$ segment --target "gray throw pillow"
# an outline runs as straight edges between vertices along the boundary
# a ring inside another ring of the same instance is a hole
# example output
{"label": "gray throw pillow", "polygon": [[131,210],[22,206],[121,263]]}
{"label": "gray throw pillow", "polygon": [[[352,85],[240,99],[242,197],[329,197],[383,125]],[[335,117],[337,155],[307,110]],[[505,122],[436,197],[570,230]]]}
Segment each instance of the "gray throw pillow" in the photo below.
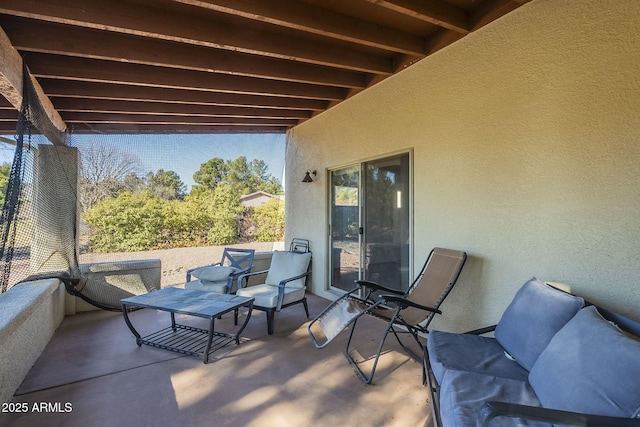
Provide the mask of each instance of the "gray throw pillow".
{"label": "gray throw pillow", "polygon": [[543,405],[548,408],[610,416],[629,418],[640,416],[640,341],[627,335],[616,326],[603,318],[593,305],[583,309],[556,334],[530,371],[529,382]]}
{"label": "gray throw pillow", "polygon": [[546,347],[551,339],[584,305],[584,299],[566,293],[532,278],[521,287],[510,304],[505,311],[495,329],[495,337],[505,350],[523,367],[528,370],[532,368],[538,357]]}
{"label": "gray throw pillow", "polygon": [[228,266],[208,266],[195,269],[191,273],[192,276],[197,278],[203,281],[210,282],[225,281],[232,274],[236,271],[236,268]]}

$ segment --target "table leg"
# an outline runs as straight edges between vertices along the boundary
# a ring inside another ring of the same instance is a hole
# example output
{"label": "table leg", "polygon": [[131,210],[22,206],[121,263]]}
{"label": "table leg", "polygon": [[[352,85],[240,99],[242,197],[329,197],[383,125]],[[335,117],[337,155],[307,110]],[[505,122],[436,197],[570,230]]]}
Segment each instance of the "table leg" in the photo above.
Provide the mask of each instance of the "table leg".
{"label": "table leg", "polygon": [[215,322],[215,317],[212,317],[210,320],[208,339],[206,347],[204,351],[203,357],[203,361],[205,364],[208,363],[209,353],[212,343],[214,334]]}
{"label": "table leg", "polygon": [[246,318],[244,322],[240,328],[235,335],[235,341],[239,346],[239,340],[241,332],[244,330],[248,323],[252,313],[253,304],[253,300],[251,300],[248,305],[248,310]]}
{"label": "table leg", "polygon": [[142,345],[141,338],[140,334],[137,331],[134,327],[130,320],[128,315],[128,311],[126,307],[126,304],[121,304],[122,310],[123,315],[125,322],[130,330],[134,335],[136,338],[136,342],[139,347]]}

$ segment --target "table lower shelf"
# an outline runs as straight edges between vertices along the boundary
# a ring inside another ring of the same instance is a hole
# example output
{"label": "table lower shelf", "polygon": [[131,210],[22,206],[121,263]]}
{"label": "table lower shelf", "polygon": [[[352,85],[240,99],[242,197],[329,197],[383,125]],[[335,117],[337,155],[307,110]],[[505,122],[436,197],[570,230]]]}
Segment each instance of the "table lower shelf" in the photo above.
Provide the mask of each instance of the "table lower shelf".
{"label": "table lower shelf", "polygon": [[140,338],[136,339],[138,346],[142,344],[183,354],[202,357],[205,363],[207,363],[209,355],[232,342],[238,343],[238,339],[234,336],[225,333],[213,332],[210,348],[206,351],[209,341],[209,335],[210,331],[203,329],[184,325],[176,324],[175,328],[169,327]]}

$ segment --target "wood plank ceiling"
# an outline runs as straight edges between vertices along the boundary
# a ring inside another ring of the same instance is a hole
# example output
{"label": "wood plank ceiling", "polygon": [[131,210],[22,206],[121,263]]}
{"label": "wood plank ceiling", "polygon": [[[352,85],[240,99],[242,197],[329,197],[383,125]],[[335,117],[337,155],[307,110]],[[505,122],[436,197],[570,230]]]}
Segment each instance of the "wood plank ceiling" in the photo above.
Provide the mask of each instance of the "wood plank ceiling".
{"label": "wood plank ceiling", "polygon": [[[508,13],[531,0],[113,0],[0,0],[0,24],[46,93],[72,133],[172,133],[283,132],[370,87]],[[0,99],[0,134],[15,128],[16,111],[9,103]]]}

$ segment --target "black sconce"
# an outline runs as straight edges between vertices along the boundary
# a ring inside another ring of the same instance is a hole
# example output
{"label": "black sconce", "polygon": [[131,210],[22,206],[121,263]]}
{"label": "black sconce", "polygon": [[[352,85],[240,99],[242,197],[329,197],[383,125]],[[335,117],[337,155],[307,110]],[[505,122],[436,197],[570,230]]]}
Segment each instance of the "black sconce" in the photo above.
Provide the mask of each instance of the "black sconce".
{"label": "black sconce", "polygon": [[303,179],[302,180],[303,183],[309,183],[313,182],[313,180],[311,176],[312,174],[315,178],[317,176],[317,172],[316,170],[310,171],[312,170],[307,170]]}

